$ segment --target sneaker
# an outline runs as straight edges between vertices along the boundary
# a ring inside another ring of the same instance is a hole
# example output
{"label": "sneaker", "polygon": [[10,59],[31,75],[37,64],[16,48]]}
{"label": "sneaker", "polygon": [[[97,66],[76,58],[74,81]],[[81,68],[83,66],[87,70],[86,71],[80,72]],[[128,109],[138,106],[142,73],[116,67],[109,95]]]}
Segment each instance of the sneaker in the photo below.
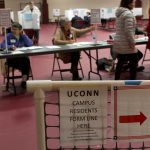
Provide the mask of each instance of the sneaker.
{"label": "sneaker", "polygon": [[26,81],[22,81],[21,83],[21,87],[24,89],[26,89]]}
{"label": "sneaker", "polygon": [[146,68],[143,66],[138,66],[137,69],[138,72],[142,71]]}

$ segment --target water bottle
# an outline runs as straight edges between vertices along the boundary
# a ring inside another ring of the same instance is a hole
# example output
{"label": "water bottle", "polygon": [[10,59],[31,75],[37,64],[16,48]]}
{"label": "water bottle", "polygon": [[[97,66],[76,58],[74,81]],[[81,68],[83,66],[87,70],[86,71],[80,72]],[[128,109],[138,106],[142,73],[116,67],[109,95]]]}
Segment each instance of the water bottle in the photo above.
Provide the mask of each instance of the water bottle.
{"label": "water bottle", "polygon": [[92,33],[93,43],[96,44],[97,44],[97,37],[95,32]]}

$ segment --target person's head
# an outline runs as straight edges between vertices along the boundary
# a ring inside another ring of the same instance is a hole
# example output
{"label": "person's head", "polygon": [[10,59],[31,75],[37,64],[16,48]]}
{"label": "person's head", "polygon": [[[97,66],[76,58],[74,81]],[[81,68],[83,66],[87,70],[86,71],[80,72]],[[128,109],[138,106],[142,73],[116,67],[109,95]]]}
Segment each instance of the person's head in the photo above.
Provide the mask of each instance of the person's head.
{"label": "person's head", "polygon": [[30,1],[29,4],[30,9],[33,9],[34,3],[34,1]]}
{"label": "person's head", "polygon": [[88,17],[89,16],[92,14],[89,12],[86,13]]}
{"label": "person's head", "polygon": [[21,26],[18,22],[14,22],[11,27],[11,31],[13,35],[14,34],[16,36],[20,35],[21,32],[22,34],[22,24]]}
{"label": "person's head", "polygon": [[66,31],[70,30],[71,26],[71,22],[68,18],[64,17],[65,18],[61,18],[59,22],[60,28]]}
{"label": "person's head", "polygon": [[120,8],[121,7],[127,8],[131,10],[135,7],[135,0],[121,0],[120,4]]}

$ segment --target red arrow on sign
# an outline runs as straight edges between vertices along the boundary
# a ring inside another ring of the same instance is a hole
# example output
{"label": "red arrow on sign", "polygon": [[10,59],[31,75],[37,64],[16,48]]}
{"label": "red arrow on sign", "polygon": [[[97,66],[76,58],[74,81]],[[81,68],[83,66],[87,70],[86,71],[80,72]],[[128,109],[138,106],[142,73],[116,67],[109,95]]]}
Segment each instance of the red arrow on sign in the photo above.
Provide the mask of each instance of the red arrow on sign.
{"label": "red arrow on sign", "polygon": [[141,112],[140,111],[140,115],[135,115],[121,116],[119,118],[119,123],[134,123],[139,122],[141,126],[141,124],[148,118]]}

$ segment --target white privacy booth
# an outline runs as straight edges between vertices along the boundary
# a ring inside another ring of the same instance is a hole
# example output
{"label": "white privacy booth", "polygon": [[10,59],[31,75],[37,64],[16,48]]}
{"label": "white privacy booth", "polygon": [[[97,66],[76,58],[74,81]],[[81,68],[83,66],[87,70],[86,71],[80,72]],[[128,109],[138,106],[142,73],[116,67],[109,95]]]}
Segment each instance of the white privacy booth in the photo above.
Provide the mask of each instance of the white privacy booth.
{"label": "white privacy booth", "polygon": [[[116,17],[115,14],[117,7],[113,8],[100,8],[100,17],[106,19],[115,18]],[[142,8],[135,8],[131,11],[133,11],[134,16],[141,16],[142,14]]]}
{"label": "white privacy booth", "polygon": [[65,17],[66,17],[70,20],[76,15],[74,14],[78,14],[78,16],[82,18],[83,20],[85,15],[86,17],[86,13],[89,12],[90,12],[90,10],[86,8],[75,8],[77,9],[73,9],[65,10]]}
{"label": "white privacy booth", "polygon": [[137,148],[142,149],[146,148],[150,148],[150,142],[145,144],[145,142],[150,141],[150,100],[150,80],[138,81],[129,80],[123,81],[58,81],[42,80],[40,81],[27,81],[27,90],[34,93],[35,105],[36,109],[37,131],[37,138],[38,150],[54,149],[62,149],[69,148],[69,150],[80,149],[85,149],[87,150],[111,148],[113,149],[124,148],[128,150],[134,148],[134,142],[138,143]]}
{"label": "white privacy booth", "polygon": [[18,11],[18,20],[21,25],[22,25],[23,29],[40,29],[40,15],[36,13],[27,12],[26,10],[26,12],[20,11]]}

